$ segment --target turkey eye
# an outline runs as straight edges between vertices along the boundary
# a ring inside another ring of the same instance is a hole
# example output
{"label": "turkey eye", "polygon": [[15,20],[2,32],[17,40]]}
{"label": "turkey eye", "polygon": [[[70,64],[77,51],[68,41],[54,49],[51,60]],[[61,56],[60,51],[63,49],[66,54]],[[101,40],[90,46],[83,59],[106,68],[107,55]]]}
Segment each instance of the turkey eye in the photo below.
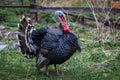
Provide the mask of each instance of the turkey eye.
{"label": "turkey eye", "polygon": [[62,13],[58,13],[59,16],[62,16]]}

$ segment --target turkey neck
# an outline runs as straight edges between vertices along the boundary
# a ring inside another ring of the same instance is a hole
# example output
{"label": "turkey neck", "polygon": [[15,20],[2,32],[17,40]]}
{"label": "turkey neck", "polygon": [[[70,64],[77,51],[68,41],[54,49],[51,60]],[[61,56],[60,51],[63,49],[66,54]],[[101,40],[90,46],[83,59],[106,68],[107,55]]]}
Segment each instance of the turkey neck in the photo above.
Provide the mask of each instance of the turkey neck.
{"label": "turkey neck", "polygon": [[66,32],[64,33],[70,32],[70,29],[68,25],[67,26],[66,17],[64,16],[60,16],[58,17],[60,24],[61,29],[62,27],[63,32]]}
{"label": "turkey neck", "polygon": [[68,25],[66,24],[61,24],[60,22],[58,29],[62,30],[64,33],[69,33],[70,31],[70,29]]}

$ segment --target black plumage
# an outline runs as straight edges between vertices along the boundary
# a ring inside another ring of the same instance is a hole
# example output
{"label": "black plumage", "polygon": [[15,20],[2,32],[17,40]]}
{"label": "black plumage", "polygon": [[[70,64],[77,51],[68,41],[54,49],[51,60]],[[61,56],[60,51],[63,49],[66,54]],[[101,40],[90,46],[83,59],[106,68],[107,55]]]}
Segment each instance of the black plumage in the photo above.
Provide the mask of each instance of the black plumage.
{"label": "black plumage", "polygon": [[47,27],[43,28],[37,30],[33,30],[31,34],[31,39],[33,40],[33,44],[34,44],[39,47],[40,47],[42,39],[43,39],[47,32]]}
{"label": "black plumage", "polygon": [[[46,41],[50,38],[46,38],[45,41],[43,38],[43,41],[41,45],[41,48],[47,49],[48,50],[48,54],[47,57],[50,61],[49,64],[60,64],[64,62],[70,58],[73,54],[75,51],[79,49],[80,51],[80,48],[77,37],[72,33],[65,33],[67,34],[60,35],[58,40],[56,37],[56,41],[51,41],[51,43],[49,42],[45,42],[46,39]],[[51,37],[52,39],[52,36]]]}

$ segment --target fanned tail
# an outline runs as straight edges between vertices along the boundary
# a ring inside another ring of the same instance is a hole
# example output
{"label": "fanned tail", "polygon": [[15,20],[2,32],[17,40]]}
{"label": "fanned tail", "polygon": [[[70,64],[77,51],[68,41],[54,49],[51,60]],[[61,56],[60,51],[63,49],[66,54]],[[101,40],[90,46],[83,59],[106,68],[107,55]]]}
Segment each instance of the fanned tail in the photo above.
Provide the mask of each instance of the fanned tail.
{"label": "fanned tail", "polygon": [[[23,55],[24,54],[27,58],[31,58],[36,57],[36,66],[38,70],[44,66],[44,65],[48,64],[49,60],[47,58],[43,57],[43,56],[40,51],[39,49],[38,51],[39,47],[40,46],[36,46],[33,42],[32,38],[34,35],[34,38],[41,37],[40,41],[37,42],[39,43],[43,39],[41,38],[45,35],[40,35],[46,33],[46,27],[44,30],[44,28],[39,30],[38,33],[36,30],[35,29],[33,24],[32,23],[30,18],[28,17],[23,16],[21,20],[20,18],[20,24],[18,24],[18,25],[20,32],[17,36],[19,44],[20,44],[20,49]],[[39,35],[35,35],[37,34],[35,33],[36,31],[37,33]],[[35,32],[32,32],[34,31],[35,30]]]}
{"label": "fanned tail", "polygon": [[20,24],[19,22],[18,27],[21,33],[24,34],[25,34],[25,31],[28,24],[28,22],[25,16],[23,15],[21,19],[20,20]]}
{"label": "fanned tail", "polygon": [[18,41],[20,45],[20,49],[23,55],[24,54],[27,58],[31,58],[35,56],[36,54],[36,46],[32,44],[33,42],[31,36],[32,31],[35,30],[35,29],[32,23],[30,18],[25,16],[22,16],[21,20],[20,18],[20,24],[19,22],[18,26],[20,33],[17,35]]}

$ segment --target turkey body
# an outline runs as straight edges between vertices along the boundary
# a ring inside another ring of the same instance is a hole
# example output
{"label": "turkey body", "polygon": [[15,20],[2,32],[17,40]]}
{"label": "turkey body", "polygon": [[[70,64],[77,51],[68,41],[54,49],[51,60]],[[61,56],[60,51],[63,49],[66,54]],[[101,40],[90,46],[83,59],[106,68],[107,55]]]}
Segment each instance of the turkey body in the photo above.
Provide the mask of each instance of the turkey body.
{"label": "turkey body", "polygon": [[[51,27],[46,27],[44,28],[39,30],[35,32],[33,32],[32,37],[33,43],[37,45],[38,46],[40,47],[38,48],[42,48],[49,51],[48,52],[48,53],[44,56],[50,60],[51,61],[47,64],[60,64],[64,62],[70,58],[76,50],[77,50],[81,51],[80,44],[79,46],[78,38],[71,32],[65,33],[61,30],[59,29],[55,29]],[[39,36],[41,37],[36,37]],[[44,54],[44,51],[43,52]]]}
{"label": "turkey body", "polygon": [[69,26],[67,24],[65,14],[61,11],[56,11],[55,13],[55,17],[56,17],[60,24],[57,28],[48,27],[44,27],[39,29],[35,29],[33,23],[32,25],[31,19],[24,16],[22,18],[20,21],[20,24],[18,26],[21,31],[21,34],[18,34],[18,42],[20,43],[20,47],[22,54],[26,54],[27,58],[31,58],[36,57],[36,66],[38,70],[44,66],[46,66],[46,75],[49,75],[48,69],[48,65],[53,64],[54,64],[56,73],[57,74],[59,73],[57,68],[56,65],[57,64],[61,64],[67,61],[76,51],[77,50],[81,52],[81,48],[77,37],[74,33],[71,32]]}
{"label": "turkey body", "polygon": [[[77,41],[76,39],[78,39],[74,36],[72,35],[74,34],[70,33],[66,33],[68,34],[63,34],[59,39],[57,43],[56,41],[56,46],[50,50],[48,52],[48,56],[47,57],[50,61],[49,65],[50,64],[60,64],[64,62],[69,59],[78,48],[78,46],[73,45],[75,44],[73,41],[73,44],[71,40],[70,42],[72,36],[73,37],[75,38],[73,39]],[[43,47],[44,49],[44,46]]]}

